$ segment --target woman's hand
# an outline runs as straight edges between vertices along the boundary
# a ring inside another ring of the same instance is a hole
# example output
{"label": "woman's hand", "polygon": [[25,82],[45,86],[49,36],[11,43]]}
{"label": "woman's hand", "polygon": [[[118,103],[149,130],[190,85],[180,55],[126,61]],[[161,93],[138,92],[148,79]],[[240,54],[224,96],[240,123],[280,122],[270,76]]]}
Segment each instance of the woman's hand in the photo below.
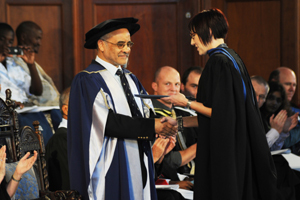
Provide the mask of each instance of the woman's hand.
{"label": "woman's hand", "polygon": [[177,94],[162,98],[162,100],[168,101],[172,103],[174,106],[178,106],[185,107],[187,106],[188,100],[182,93],[177,93]]}
{"label": "woman's hand", "polygon": [[281,110],[276,116],[274,119],[274,113],[270,118],[270,124],[271,128],[272,128],[276,129],[279,133],[280,134],[283,130],[283,128],[287,118],[287,111],[285,110]]}
{"label": "woman's hand", "polygon": [[298,112],[288,118],[287,119],[283,127],[283,132],[287,133],[288,132],[295,127],[298,123],[298,117],[299,113]]}
{"label": "woman's hand", "polygon": [[14,176],[15,179],[20,180],[23,174],[27,172],[33,165],[37,158],[37,153],[38,152],[34,151],[34,155],[30,158],[27,158],[30,156],[30,152],[27,152],[20,160],[17,166],[13,176]]}
{"label": "woman's hand", "polygon": [[5,171],[6,155],[6,147],[5,145],[1,147],[0,152],[0,183],[1,183],[5,176]]}

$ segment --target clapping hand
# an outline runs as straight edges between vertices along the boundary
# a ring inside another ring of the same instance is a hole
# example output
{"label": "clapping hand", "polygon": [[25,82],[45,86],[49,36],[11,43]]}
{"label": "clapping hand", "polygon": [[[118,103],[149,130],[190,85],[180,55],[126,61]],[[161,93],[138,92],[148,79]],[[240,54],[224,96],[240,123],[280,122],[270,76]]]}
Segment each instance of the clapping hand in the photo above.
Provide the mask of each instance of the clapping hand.
{"label": "clapping hand", "polygon": [[276,129],[280,134],[283,130],[284,125],[287,119],[287,112],[286,110],[282,110],[275,116],[277,117],[274,117],[274,113],[270,118],[270,124],[271,128],[272,128]]}
{"label": "clapping hand", "polygon": [[169,140],[164,152],[163,155],[164,156],[170,152],[176,145],[176,137],[174,136],[172,136],[167,139]]}
{"label": "clapping hand", "polygon": [[5,145],[1,147],[0,152],[0,184],[5,176],[5,171],[6,155],[6,147]]}
{"label": "clapping hand", "polygon": [[19,180],[20,178],[21,180],[22,175],[28,171],[33,165],[37,158],[37,153],[38,152],[34,151],[34,155],[32,157],[28,158],[30,156],[30,152],[27,152],[20,160],[17,166],[13,176],[14,176],[14,178]]}
{"label": "clapping hand", "polygon": [[287,119],[283,127],[283,132],[287,133],[288,132],[295,127],[298,123],[298,117],[299,113],[298,112],[288,118]]}
{"label": "clapping hand", "polygon": [[167,154],[175,147],[176,143],[176,138],[174,137],[164,138],[166,137],[157,137],[152,147],[152,151],[154,163],[159,162],[157,163],[161,163],[165,155]]}

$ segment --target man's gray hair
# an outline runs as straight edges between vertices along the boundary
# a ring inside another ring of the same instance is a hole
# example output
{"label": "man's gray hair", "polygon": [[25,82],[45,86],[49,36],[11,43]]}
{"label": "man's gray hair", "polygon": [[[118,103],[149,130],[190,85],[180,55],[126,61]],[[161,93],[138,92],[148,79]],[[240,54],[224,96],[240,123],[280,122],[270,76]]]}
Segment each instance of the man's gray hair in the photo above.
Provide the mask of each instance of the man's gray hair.
{"label": "man's gray hair", "polygon": [[267,88],[268,92],[269,90],[269,85],[266,80],[262,77],[257,75],[253,75],[255,76],[251,76],[251,80],[253,80],[257,82],[258,84],[263,85]]}

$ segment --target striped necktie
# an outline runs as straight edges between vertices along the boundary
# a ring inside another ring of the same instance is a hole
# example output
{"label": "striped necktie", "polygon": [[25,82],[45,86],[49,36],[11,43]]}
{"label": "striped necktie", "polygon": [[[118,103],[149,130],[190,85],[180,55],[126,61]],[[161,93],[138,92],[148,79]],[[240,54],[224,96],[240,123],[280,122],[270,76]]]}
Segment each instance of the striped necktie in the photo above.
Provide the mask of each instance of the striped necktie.
{"label": "striped necktie", "polygon": [[128,103],[131,111],[132,117],[143,117],[140,111],[132,93],[128,82],[122,70],[118,69],[116,73],[120,78],[122,86],[126,96],[127,100]]}
{"label": "striped necktie", "polygon": [[[122,70],[118,69],[116,73],[120,78],[122,86],[126,96],[128,104],[129,105],[132,116],[133,117],[143,117],[139,109],[132,93],[128,82]],[[152,154],[150,154],[150,152],[151,149],[148,141],[140,141],[138,140],[139,151],[140,157],[140,161],[142,174],[143,180],[143,187],[145,187],[147,180],[147,172],[146,167],[144,162],[143,151],[147,156]],[[154,169],[150,169],[151,172]],[[152,165],[148,166],[151,167],[151,166]]]}

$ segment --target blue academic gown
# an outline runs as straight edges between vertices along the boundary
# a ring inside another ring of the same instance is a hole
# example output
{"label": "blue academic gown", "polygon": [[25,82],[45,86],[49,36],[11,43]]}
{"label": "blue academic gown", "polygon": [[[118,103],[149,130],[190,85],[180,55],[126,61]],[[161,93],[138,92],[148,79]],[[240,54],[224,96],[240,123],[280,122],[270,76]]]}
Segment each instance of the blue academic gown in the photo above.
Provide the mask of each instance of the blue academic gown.
{"label": "blue academic gown", "polygon": [[[68,152],[69,168],[71,189],[78,190],[84,199],[107,199],[111,200],[118,199],[156,199],[156,195],[153,171],[153,162],[151,148],[148,140],[152,140],[155,136],[153,119],[137,118],[132,118],[127,101],[121,86],[104,67],[94,60],[90,66],[85,70],[76,75],[72,83],[70,95],[68,121]],[[134,75],[127,70],[124,70],[133,94],[146,93],[145,89]],[[136,97],[135,99],[144,117],[148,117],[152,106],[151,101],[146,102]],[[138,145],[141,140],[147,141],[145,146]],[[140,167],[143,162],[145,167]]]}

